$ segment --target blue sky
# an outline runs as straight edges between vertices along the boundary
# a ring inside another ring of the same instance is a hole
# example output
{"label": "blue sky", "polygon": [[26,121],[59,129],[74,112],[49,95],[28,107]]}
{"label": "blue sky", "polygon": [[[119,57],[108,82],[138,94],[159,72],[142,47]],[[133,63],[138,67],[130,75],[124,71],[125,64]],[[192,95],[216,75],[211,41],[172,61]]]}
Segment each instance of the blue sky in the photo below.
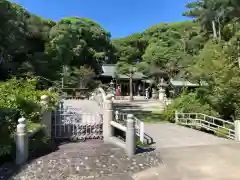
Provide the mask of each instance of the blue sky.
{"label": "blue sky", "polygon": [[183,21],[187,18],[183,17],[181,13],[185,11],[184,4],[188,3],[191,0],[100,0],[33,0],[13,0],[11,1],[22,5],[29,11],[33,13],[44,17],[49,19],[58,20],[66,16],[72,16],[85,17],[90,18],[101,24],[106,30],[111,32],[113,38],[126,36],[136,32],[140,32],[144,30],[152,25],[163,22]]}

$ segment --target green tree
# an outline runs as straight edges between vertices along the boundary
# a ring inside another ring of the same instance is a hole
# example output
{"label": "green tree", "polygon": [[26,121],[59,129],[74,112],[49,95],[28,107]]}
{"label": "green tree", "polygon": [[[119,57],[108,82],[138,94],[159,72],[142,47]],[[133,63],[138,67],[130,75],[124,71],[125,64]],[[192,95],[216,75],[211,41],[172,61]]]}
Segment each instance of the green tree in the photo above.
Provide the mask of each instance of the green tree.
{"label": "green tree", "polygon": [[200,54],[196,59],[196,63],[194,66],[190,67],[191,77],[198,81],[205,81],[208,85],[202,89],[204,101],[208,102],[224,119],[228,119],[232,117],[236,117],[236,112],[238,111],[240,103],[239,98],[240,98],[240,94],[238,90],[240,87],[240,70],[236,65],[228,56],[226,52],[227,49],[223,49],[221,45],[215,43],[210,41],[206,45]]}

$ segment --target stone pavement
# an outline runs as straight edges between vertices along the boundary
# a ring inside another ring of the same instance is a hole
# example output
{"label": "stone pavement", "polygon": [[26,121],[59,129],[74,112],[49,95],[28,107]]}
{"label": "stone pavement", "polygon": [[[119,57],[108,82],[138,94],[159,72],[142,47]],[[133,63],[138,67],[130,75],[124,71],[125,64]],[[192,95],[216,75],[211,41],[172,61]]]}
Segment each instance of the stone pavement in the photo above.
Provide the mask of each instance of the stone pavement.
{"label": "stone pavement", "polygon": [[136,180],[240,180],[240,170],[239,172],[240,165],[240,152],[239,154],[240,144],[238,143],[234,144],[229,144],[197,146],[184,147],[170,148],[166,148],[161,150],[161,157],[163,157],[163,161],[164,165],[153,168],[134,174],[133,179]]}
{"label": "stone pavement", "polygon": [[[49,154],[33,160],[20,169],[12,175],[11,169],[7,172],[4,173],[0,171],[0,179],[27,180],[63,180],[67,179],[72,180],[85,179],[92,180],[96,179],[101,180],[116,180],[121,179],[130,180],[132,175],[132,174],[151,167],[158,166],[161,162],[159,154],[153,151],[151,152],[140,153],[136,155],[131,159],[127,157],[122,149],[110,144],[105,144],[99,140],[93,140],[83,143],[71,143],[60,145],[58,150]],[[11,178],[6,176],[11,173]]]}
{"label": "stone pavement", "polygon": [[240,143],[235,141],[216,137],[216,136],[188,128],[169,123],[158,124],[145,124],[145,129],[147,134],[153,137],[156,144],[154,145],[160,154],[164,164],[156,167],[134,174],[134,180],[204,180],[240,180],[240,152],[239,154],[240,147]]}
{"label": "stone pavement", "polygon": [[145,133],[151,137],[152,137],[154,142],[155,142],[154,146],[157,150],[161,150],[163,148],[186,147],[193,146],[209,145],[230,144],[236,143],[236,141],[220,138],[216,136],[196,130],[171,123],[145,123]]}

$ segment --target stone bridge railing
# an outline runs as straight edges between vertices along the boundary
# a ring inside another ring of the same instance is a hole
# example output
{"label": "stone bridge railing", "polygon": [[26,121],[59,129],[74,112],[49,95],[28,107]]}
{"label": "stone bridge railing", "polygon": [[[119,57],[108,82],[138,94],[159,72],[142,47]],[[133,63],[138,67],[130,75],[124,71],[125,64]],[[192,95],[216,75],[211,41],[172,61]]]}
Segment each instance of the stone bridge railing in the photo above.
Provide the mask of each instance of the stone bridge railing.
{"label": "stone bridge railing", "polygon": [[49,97],[45,95],[44,95],[42,96],[41,97],[41,102],[40,102],[43,106],[41,120],[43,126],[41,126],[35,129],[29,131],[27,128],[27,120],[23,117],[18,119],[18,122],[15,139],[16,141],[16,164],[20,165],[25,163],[28,159],[29,153],[29,148],[28,143],[29,145],[29,139],[36,133],[44,127],[45,135],[51,137],[51,113],[50,111],[45,109],[46,106],[47,108],[49,101]]}
{"label": "stone bridge railing", "polygon": [[[103,115],[104,119],[103,124],[103,133],[104,141],[106,142],[110,142],[119,145],[124,148],[128,156],[130,157],[134,155],[136,151],[136,137],[138,130],[136,130],[137,128],[136,129],[138,123],[132,114],[124,114],[125,119],[119,118],[116,119],[116,115],[113,109],[113,104],[112,97],[111,95],[107,95],[105,100],[103,104]],[[125,141],[118,141],[114,136],[113,132],[113,128],[116,128],[124,132],[126,132],[126,137]]]}
{"label": "stone bridge railing", "polygon": [[[132,114],[132,119],[134,120],[136,132],[135,132],[136,134],[139,138],[142,143],[144,143],[144,122],[140,120],[136,117],[133,115]],[[117,110],[117,111],[114,112],[114,116],[112,124],[113,124],[117,123],[122,125],[126,127],[127,127],[128,114]]]}
{"label": "stone bridge railing", "polygon": [[103,109],[103,133],[104,141],[111,141],[112,143],[116,143],[116,139],[113,139],[114,135],[113,134],[113,128],[116,128],[126,133],[126,138],[122,145],[128,155],[131,156],[135,154],[136,146],[136,136],[140,136],[140,141],[143,142],[144,140],[144,123],[135,117],[131,114],[128,114],[113,110],[113,95],[111,94],[106,94],[104,90],[101,88],[97,88],[92,94],[90,100],[93,100],[97,102]]}
{"label": "stone bridge railing", "polygon": [[96,89],[95,89],[91,95],[89,99],[89,100],[93,100],[97,102],[99,106],[103,108],[103,104],[107,97],[107,95],[104,90],[100,87]]}
{"label": "stone bridge railing", "polygon": [[233,139],[239,141],[240,141],[240,120],[236,120],[233,122],[225,120],[211,116],[205,114],[199,113],[181,113],[176,111],[175,114],[175,123],[186,126],[194,126],[205,129],[209,131],[211,131],[229,139]]}

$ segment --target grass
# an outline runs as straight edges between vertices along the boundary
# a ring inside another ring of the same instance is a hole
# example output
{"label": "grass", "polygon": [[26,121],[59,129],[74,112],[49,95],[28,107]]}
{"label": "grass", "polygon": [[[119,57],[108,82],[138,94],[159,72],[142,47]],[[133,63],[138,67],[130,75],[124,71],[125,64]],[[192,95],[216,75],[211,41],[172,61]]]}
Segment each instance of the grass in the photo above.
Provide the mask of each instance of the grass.
{"label": "grass", "polygon": [[151,145],[144,143],[142,143],[138,137],[136,139],[136,146],[137,146],[144,149],[145,148],[151,147],[149,146]]}
{"label": "grass", "polygon": [[154,111],[152,112],[142,112],[134,114],[139,120],[141,120],[146,123],[153,123],[166,122],[166,120],[165,119],[162,111]]}
{"label": "grass", "polygon": [[[214,135],[218,137],[229,139],[229,133],[228,129],[233,129],[235,128],[231,125],[227,125],[218,129],[215,131],[211,130],[211,129],[209,130],[203,127],[197,126],[191,126],[181,125],[186,127],[187,127],[200,131],[210,134]],[[178,124],[180,125],[182,124]]]}
{"label": "grass", "polygon": [[[113,133],[115,137],[117,137],[124,141],[125,141],[126,137],[126,136],[125,132],[122,131],[116,128],[115,127],[113,132],[115,133]],[[144,149],[145,148],[149,147],[151,146],[145,143],[143,143],[141,142],[139,137],[136,137],[136,146],[137,146]]]}

